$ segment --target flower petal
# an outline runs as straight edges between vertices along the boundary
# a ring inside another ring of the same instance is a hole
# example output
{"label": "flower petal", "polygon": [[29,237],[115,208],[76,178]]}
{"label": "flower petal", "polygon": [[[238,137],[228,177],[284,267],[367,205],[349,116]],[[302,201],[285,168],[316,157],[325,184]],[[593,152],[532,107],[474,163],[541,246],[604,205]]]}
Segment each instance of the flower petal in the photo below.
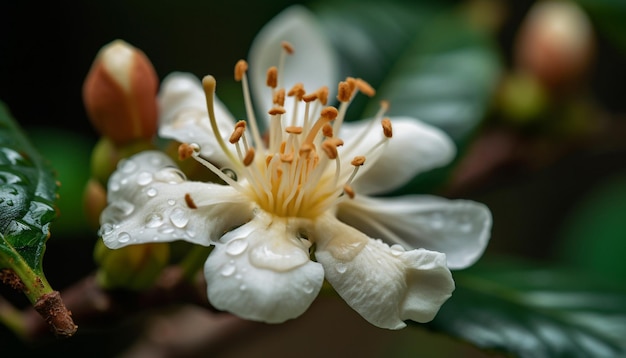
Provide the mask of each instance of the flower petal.
{"label": "flower petal", "polygon": [[208,285],[208,296],[211,303],[218,309],[231,312],[243,318],[271,323],[279,323],[299,316],[308,308],[319,292],[323,282],[324,273],[320,264],[310,260],[308,249],[310,244],[307,240],[301,239],[288,226],[285,219],[271,218],[266,214],[256,216],[252,221],[224,235],[216,245],[205,264],[205,274]]}
{"label": "flower petal", "polygon": [[440,197],[414,195],[391,198],[371,198],[357,195],[353,200],[347,200],[339,204],[337,216],[341,221],[358,228],[370,236],[383,238],[389,242],[403,245],[406,248],[423,248],[445,253],[450,269],[461,269],[472,265],[483,253],[489,240],[492,223],[491,213],[485,205],[467,200],[448,200]]}
{"label": "flower petal", "polygon": [[160,151],[146,151],[121,161],[116,171],[111,175],[108,185],[108,205],[102,213],[100,219],[101,227],[99,233],[109,248],[117,248],[133,244],[153,242],[166,242],[180,239],[207,246],[216,241],[224,231],[246,222],[251,216],[251,205],[245,202],[240,194],[232,187],[206,183],[185,181],[184,174],[177,170],[173,162]]}
{"label": "flower petal", "polygon": [[[372,156],[368,156],[364,165],[360,170],[359,175],[353,183],[353,187],[357,193],[366,194],[377,194],[390,191],[404,184],[421,172],[445,165],[452,160],[456,152],[455,146],[451,139],[441,130],[413,118],[405,117],[392,117],[391,121],[393,130],[393,137]],[[343,139],[345,144],[342,156],[348,163],[354,156],[363,155],[383,138],[382,129],[379,123],[372,124],[370,119],[362,121],[345,123],[338,136]]]}
{"label": "flower petal", "polygon": [[[313,14],[303,6],[295,5],[286,9],[277,15],[261,29],[254,40],[249,53],[251,87],[257,108],[264,114],[272,107],[272,92],[266,85],[266,70],[272,66],[278,66],[282,50],[281,42],[286,41],[293,45],[295,52],[286,59],[282,73],[278,75],[282,77],[282,82],[287,91],[297,83],[302,83],[307,92],[313,92],[323,86],[329,86],[329,98],[333,98],[334,86],[338,77],[338,59],[329,41],[324,35]],[[293,100],[287,99],[284,104],[288,114],[293,110]],[[304,112],[304,106],[299,106],[301,114],[297,117],[301,119]],[[268,119],[265,114],[263,118]]]}
{"label": "flower petal", "polygon": [[[197,143],[201,148],[201,154],[216,164],[221,166],[230,164],[229,160],[217,143],[208,115],[204,91],[198,78],[189,73],[175,72],[166,77],[162,82],[158,100],[160,113],[159,120],[159,135],[164,138],[174,139],[182,143]],[[233,117],[223,104],[215,97],[214,102],[215,115],[221,137],[227,140],[230,136],[234,128],[235,121]]]}
{"label": "flower petal", "polygon": [[355,310],[371,323],[381,328],[398,329],[407,326],[403,321],[408,319],[419,322],[428,322],[434,318],[442,304],[450,297],[454,287],[452,276],[446,265],[445,254],[422,249],[405,251],[397,245],[391,248],[380,240],[371,239],[359,231],[332,218],[327,217],[319,220],[316,226],[316,259],[323,265],[326,278],[345,301]]}

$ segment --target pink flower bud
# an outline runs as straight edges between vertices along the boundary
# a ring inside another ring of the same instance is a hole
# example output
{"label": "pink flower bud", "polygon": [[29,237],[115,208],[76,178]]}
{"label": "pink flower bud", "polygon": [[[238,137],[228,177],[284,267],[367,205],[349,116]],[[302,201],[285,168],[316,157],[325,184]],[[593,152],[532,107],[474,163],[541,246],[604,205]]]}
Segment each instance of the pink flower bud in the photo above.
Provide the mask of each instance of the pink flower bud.
{"label": "pink flower bud", "polygon": [[157,104],[158,78],[150,61],[144,53],[138,49],[121,40],[115,40],[102,48],[97,55],[83,85],[83,99],[89,119],[100,134],[109,138],[117,145],[125,144],[138,139],[150,139],[156,134],[157,126]]}

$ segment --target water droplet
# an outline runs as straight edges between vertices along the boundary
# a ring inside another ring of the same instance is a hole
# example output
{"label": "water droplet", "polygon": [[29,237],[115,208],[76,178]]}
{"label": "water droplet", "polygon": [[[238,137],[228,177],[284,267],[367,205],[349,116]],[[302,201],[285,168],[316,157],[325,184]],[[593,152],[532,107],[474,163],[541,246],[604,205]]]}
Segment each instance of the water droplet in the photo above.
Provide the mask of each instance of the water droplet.
{"label": "water droplet", "polygon": [[189,221],[189,219],[186,211],[185,211],[179,207],[175,208],[174,208],[170,214],[170,220],[175,227],[181,228],[185,227]]}
{"label": "water droplet", "polygon": [[312,293],[314,289],[312,285],[309,281],[306,281],[303,286],[303,291],[308,294],[310,294]]}
{"label": "water droplet", "polygon": [[117,240],[121,243],[126,243],[130,241],[131,237],[129,233],[125,232],[120,232],[118,235]]}
{"label": "water droplet", "polygon": [[146,227],[151,228],[155,228],[161,226],[163,223],[163,216],[157,213],[153,213],[147,217],[146,220]]}
{"label": "water droplet", "polygon": [[226,277],[230,276],[235,273],[236,269],[236,267],[235,266],[231,264],[228,264],[224,266],[221,271],[221,274]]}
{"label": "water droplet", "polygon": [[118,191],[120,188],[120,186],[118,182],[116,181],[111,181],[110,186],[110,190],[114,192]]}
{"label": "water droplet", "polygon": [[158,193],[157,189],[154,188],[154,187],[150,187],[146,189],[146,195],[150,197],[155,197]]}
{"label": "water droplet", "polygon": [[242,279],[242,275],[240,274],[238,274],[234,277],[238,280],[241,280]]}
{"label": "water droplet", "polygon": [[127,173],[131,173],[136,170],[137,166],[137,165],[134,161],[127,159],[125,159],[120,162],[119,168],[122,172]]}
{"label": "water droplet", "polygon": [[247,289],[246,285],[243,285],[243,284],[238,288],[242,291],[245,291]]}
{"label": "water droplet", "polygon": [[174,232],[175,230],[174,228],[168,225],[162,225],[158,230],[159,233],[168,234],[170,234]]}
{"label": "water droplet", "polygon": [[240,255],[242,253],[247,249],[248,245],[248,243],[243,239],[234,239],[227,244],[226,251],[229,255],[234,256]]}
{"label": "water droplet", "polygon": [[336,271],[341,274],[345,273],[347,270],[347,266],[343,263],[338,263],[335,267]]}
{"label": "water droplet", "polygon": [[143,171],[145,172],[141,172],[137,177],[137,184],[141,185],[142,186],[149,184],[153,179],[153,177],[151,173],[147,172]]}
{"label": "water droplet", "polygon": [[113,225],[112,225],[109,223],[104,223],[100,228],[98,235],[103,236],[107,236],[111,234],[114,230]]}
{"label": "water droplet", "polygon": [[116,202],[112,205],[124,216],[127,216],[133,213],[134,209],[135,209],[134,205],[129,202],[122,200]]}
{"label": "water droplet", "polygon": [[163,164],[161,156],[153,155],[150,159],[151,166],[153,166],[157,167]]}
{"label": "water droplet", "polygon": [[169,199],[167,202],[168,204],[172,206],[175,205],[176,201],[173,199]]}
{"label": "water droplet", "polygon": [[191,228],[187,228],[186,233],[190,238],[194,238],[196,235],[197,234],[195,230]]}
{"label": "water droplet", "polygon": [[405,252],[405,251],[404,247],[398,244],[395,244],[390,247],[392,255],[396,256],[400,256],[401,254]]}
{"label": "water droplet", "polygon": [[434,213],[436,214],[431,215],[430,220],[430,225],[432,229],[438,230],[443,228],[445,223],[442,215],[438,213]]}

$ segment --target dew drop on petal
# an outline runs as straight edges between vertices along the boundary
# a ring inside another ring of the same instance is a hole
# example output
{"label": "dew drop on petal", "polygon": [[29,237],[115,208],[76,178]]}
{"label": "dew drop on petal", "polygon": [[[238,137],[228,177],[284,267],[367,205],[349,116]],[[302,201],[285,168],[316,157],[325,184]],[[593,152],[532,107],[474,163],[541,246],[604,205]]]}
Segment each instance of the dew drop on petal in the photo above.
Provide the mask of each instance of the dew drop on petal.
{"label": "dew drop on petal", "polygon": [[405,250],[403,246],[398,244],[395,244],[390,247],[392,255],[397,256],[399,256],[405,252]]}
{"label": "dew drop on petal", "polygon": [[170,220],[175,227],[182,228],[186,226],[189,221],[187,214],[184,210],[179,207],[175,208],[174,208],[170,214]]}
{"label": "dew drop on petal", "polygon": [[145,172],[141,172],[137,177],[137,184],[143,186],[148,184],[153,181],[153,177],[151,173],[147,172],[143,171]]}
{"label": "dew drop on petal", "polygon": [[240,274],[238,274],[234,277],[238,280],[241,280],[242,279],[242,275]]}
{"label": "dew drop on petal", "polygon": [[176,201],[174,199],[170,199],[167,201],[168,205],[172,205],[171,206],[175,205]]}
{"label": "dew drop on petal", "polygon": [[243,285],[243,284],[238,288],[242,291],[245,291],[247,289],[246,285]]}
{"label": "dew drop on petal", "polygon": [[158,230],[159,233],[168,234],[170,234],[174,232],[175,230],[174,228],[168,225],[162,225]]}
{"label": "dew drop on petal", "polygon": [[129,233],[125,232],[120,232],[118,235],[117,240],[121,243],[126,243],[130,241],[131,237]]}
{"label": "dew drop on petal", "polygon": [[308,294],[312,293],[314,289],[312,284],[308,281],[306,281],[303,286],[303,291]]}
{"label": "dew drop on petal", "polygon": [[221,271],[222,276],[226,277],[230,276],[234,274],[236,270],[236,267],[232,264],[228,263],[230,264],[224,265]]}
{"label": "dew drop on petal", "polygon": [[229,255],[234,256],[240,255],[241,254],[247,249],[248,245],[248,243],[243,239],[235,239],[227,243],[226,251]]}
{"label": "dew drop on petal", "polygon": [[341,274],[345,273],[347,270],[347,266],[343,263],[338,263],[335,267],[336,271]]}
{"label": "dew drop on petal", "polygon": [[156,213],[153,213],[146,218],[146,227],[151,228],[155,228],[161,226],[163,223],[163,218],[160,214]]}
{"label": "dew drop on petal", "polygon": [[110,186],[110,190],[113,192],[115,192],[119,190],[120,188],[120,186],[118,182],[116,181],[111,181]]}
{"label": "dew drop on petal", "polygon": [[149,197],[155,197],[158,193],[157,189],[153,187],[148,187],[146,191],[146,195]]}

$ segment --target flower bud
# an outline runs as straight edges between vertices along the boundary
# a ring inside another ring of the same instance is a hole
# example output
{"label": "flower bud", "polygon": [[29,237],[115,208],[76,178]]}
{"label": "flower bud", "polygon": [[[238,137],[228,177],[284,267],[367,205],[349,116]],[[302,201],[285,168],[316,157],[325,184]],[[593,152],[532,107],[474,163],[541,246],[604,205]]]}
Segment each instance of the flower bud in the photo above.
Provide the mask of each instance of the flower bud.
{"label": "flower bud", "polygon": [[95,247],[94,254],[95,261],[99,266],[96,277],[99,285],[104,288],[109,289],[117,289],[115,288],[134,290],[138,291],[146,289],[152,286],[163,270],[169,264],[170,252],[169,243],[150,243],[138,245],[133,245],[114,250],[106,247],[102,240],[98,240]]}
{"label": "flower bud", "polygon": [[592,58],[594,42],[591,24],[587,16],[579,6],[573,2],[561,0],[539,1],[531,8],[520,29],[515,48],[515,60],[520,69],[529,72],[539,79],[542,84],[550,88],[561,88],[570,84],[579,78],[587,69]]}
{"label": "flower bud", "polygon": [[96,130],[102,135],[108,137],[117,145],[124,144],[137,139],[150,139],[156,134],[157,126],[157,105],[158,77],[150,61],[143,52],[121,40],[115,40],[102,48],[97,55],[83,85],[83,99],[88,116]]}

